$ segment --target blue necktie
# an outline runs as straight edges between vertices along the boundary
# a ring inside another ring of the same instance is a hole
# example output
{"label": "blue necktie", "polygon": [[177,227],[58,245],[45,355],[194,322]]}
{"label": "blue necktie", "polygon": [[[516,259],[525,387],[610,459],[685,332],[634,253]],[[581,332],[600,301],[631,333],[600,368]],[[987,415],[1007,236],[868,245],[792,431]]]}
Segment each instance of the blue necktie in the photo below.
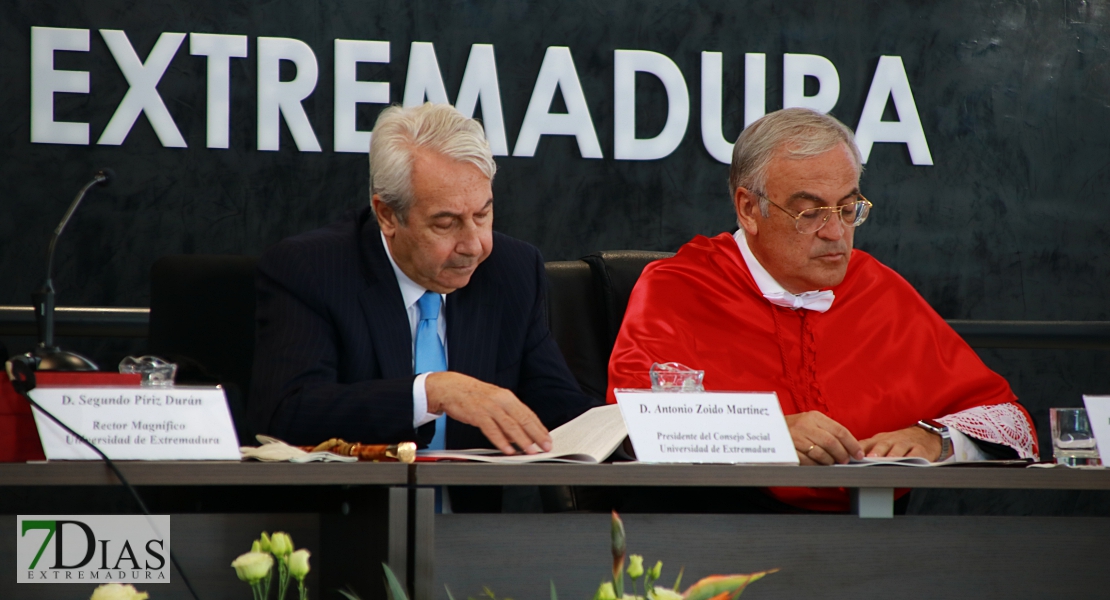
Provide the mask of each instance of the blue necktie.
{"label": "blue necktie", "polygon": [[[428,290],[418,301],[420,316],[415,339],[414,370],[415,374],[446,371],[447,365],[444,348],[438,332],[438,321],[441,304],[441,295]],[[429,446],[432,450],[445,450],[445,427],[446,415],[435,419],[435,434]]]}

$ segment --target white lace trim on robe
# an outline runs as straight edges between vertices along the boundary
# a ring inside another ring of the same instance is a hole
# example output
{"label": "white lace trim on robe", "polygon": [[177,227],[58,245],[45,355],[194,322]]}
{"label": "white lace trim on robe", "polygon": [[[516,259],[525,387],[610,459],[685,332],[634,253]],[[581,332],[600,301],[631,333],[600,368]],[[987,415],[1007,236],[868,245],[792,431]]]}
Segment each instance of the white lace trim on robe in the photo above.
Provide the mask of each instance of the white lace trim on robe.
{"label": "white lace trim on robe", "polygon": [[1012,403],[976,407],[936,419],[945,425],[973,438],[1010,447],[1017,451],[1020,457],[1038,459],[1034,449],[1035,445],[1035,435],[1023,411]]}

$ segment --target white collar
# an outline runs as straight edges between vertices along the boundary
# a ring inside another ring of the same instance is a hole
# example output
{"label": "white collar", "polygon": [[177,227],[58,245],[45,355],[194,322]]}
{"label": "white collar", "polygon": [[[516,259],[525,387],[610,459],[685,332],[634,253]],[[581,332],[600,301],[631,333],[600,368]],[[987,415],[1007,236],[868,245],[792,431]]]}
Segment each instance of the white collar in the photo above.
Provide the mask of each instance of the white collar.
{"label": "white collar", "polygon": [[[419,300],[428,290],[415,282],[403,272],[393,258],[384,233],[380,233],[382,243],[386,251],[386,253],[399,285],[406,310],[416,304]],[[445,299],[445,294],[440,294],[441,298]]]}
{"label": "white collar", "polygon": [[773,304],[790,308],[794,310],[804,308],[823,313],[830,308],[835,296],[831,290],[817,291],[808,291],[801,294],[792,294],[774,279],[753,254],[746,240],[744,229],[740,228],[733,236],[745,262],[762,295]]}

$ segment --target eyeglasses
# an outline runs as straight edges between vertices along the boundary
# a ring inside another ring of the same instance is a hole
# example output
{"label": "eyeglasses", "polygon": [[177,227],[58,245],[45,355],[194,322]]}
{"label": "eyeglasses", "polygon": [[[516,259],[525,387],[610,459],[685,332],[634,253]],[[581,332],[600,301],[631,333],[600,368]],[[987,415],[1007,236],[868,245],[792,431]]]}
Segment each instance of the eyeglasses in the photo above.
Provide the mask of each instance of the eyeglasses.
{"label": "eyeglasses", "polygon": [[810,208],[796,213],[777,204],[760,192],[759,196],[795,219],[797,232],[804,234],[812,234],[824,227],[833,213],[838,213],[844,226],[854,228],[865,222],[873,205],[863,195],[857,194],[857,200],[841,205]]}

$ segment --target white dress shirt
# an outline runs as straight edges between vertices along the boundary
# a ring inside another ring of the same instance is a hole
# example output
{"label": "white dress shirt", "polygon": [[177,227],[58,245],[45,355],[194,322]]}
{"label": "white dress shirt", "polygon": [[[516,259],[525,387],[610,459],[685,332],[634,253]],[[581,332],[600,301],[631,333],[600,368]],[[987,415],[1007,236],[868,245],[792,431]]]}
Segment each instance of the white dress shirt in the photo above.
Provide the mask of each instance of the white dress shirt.
{"label": "white dress shirt", "polygon": [[[412,280],[401,270],[393,258],[384,234],[381,235],[382,242],[400,288],[410,327],[410,332],[413,345],[412,354],[415,362],[415,337],[420,318],[419,300],[428,290]],[[428,413],[427,397],[425,381],[429,373],[424,373],[416,376],[413,386],[413,427],[417,428],[438,418],[442,414]],[[446,339],[445,295],[440,293],[442,305],[437,321],[440,340],[443,345],[446,359],[447,346]]]}
{"label": "white dress shirt", "polygon": [[[774,304],[787,307],[793,310],[807,309],[825,312],[830,308],[835,296],[832,291],[811,291],[795,295],[785,290],[758,261],[747,244],[745,231],[741,228],[733,235],[747,267],[764,297]],[[968,436],[958,430],[954,426],[948,425],[954,454],[945,461],[961,461],[984,460],[990,459]],[[828,296],[818,296],[825,293]]]}

